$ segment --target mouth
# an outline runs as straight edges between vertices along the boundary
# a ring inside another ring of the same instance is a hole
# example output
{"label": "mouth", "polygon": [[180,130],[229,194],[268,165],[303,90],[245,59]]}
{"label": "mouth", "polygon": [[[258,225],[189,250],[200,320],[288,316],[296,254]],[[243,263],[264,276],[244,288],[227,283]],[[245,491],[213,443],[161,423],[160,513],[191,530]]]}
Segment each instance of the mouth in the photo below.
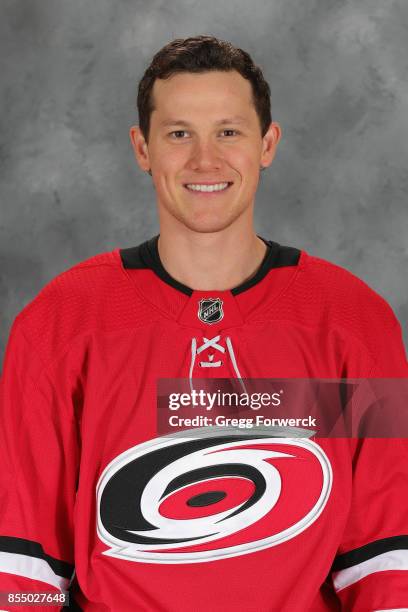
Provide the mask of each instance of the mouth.
{"label": "mouth", "polygon": [[194,195],[208,197],[219,195],[225,193],[233,184],[233,182],[225,181],[226,182],[212,183],[189,183],[183,185],[186,190]]}

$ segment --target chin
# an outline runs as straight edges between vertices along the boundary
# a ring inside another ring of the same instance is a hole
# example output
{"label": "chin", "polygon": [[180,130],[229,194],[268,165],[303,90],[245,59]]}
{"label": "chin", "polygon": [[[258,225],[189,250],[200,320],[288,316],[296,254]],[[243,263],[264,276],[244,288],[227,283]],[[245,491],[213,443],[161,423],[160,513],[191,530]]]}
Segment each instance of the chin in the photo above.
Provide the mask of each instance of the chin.
{"label": "chin", "polygon": [[227,202],[222,209],[210,211],[202,208],[193,212],[191,203],[177,202],[177,205],[171,204],[164,205],[166,212],[185,227],[194,232],[203,233],[214,233],[219,232],[229,227],[244,213],[248,206],[241,204],[239,208],[236,203],[232,203],[227,207]]}
{"label": "chin", "polygon": [[205,226],[199,225],[195,225],[191,224],[193,225],[186,225],[186,227],[190,230],[195,232],[196,233],[204,234],[209,233],[217,233],[222,231],[228,227],[228,225],[223,226],[219,225],[209,225]]}
{"label": "chin", "polygon": [[227,228],[234,223],[237,217],[235,216],[231,218],[227,218],[219,219],[221,218],[194,219],[187,217],[182,217],[178,219],[182,224],[192,231],[200,233],[214,233],[219,232]]}

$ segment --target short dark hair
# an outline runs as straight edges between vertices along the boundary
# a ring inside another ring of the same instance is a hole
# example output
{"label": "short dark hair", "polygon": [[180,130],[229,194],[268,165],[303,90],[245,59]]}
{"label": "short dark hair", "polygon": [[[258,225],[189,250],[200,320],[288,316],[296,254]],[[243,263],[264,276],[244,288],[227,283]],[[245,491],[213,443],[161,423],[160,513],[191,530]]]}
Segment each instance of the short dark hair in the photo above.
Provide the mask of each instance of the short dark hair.
{"label": "short dark hair", "polygon": [[137,108],[139,116],[139,126],[147,143],[149,137],[150,121],[151,114],[154,109],[152,95],[153,84],[157,78],[165,79],[174,74],[185,72],[198,73],[212,71],[237,71],[252,84],[253,102],[260,122],[262,138],[266,133],[272,120],[271,111],[270,88],[259,66],[255,65],[249,54],[245,51],[234,46],[229,42],[207,35],[200,35],[184,39],[178,38],[168,43],[155,54],[149,66],[146,70],[138,86],[137,103]]}

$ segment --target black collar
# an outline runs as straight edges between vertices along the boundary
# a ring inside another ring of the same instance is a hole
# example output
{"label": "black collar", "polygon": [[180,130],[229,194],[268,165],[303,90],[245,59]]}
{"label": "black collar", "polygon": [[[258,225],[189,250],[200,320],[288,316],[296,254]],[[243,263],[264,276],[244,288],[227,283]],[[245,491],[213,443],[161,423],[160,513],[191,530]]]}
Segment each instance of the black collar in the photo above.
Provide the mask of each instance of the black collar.
{"label": "black collar", "polygon": [[[150,269],[154,271],[159,278],[176,289],[189,296],[193,294],[193,289],[176,280],[165,270],[160,259],[158,249],[159,234],[137,246],[119,250],[124,268],[131,269]],[[268,247],[263,260],[260,266],[254,276],[235,287],[230,290],[233,295],[237,295],[259,283],[271,269],[289,266],[297,266],[300,257],[301,251],[295,248],[281,245],[277,243],[258,236]]]}

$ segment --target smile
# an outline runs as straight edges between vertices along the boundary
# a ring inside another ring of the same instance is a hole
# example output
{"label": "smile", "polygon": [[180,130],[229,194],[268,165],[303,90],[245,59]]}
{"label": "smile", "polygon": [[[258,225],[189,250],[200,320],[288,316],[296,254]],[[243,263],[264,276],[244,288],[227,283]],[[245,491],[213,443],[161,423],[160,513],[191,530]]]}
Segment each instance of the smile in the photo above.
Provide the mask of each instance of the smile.
{"label": "smile", "polygon": [[212,185],[206,184],[190,183],[185,185],[186,188],[191,191],[208,193],[224,191],[229,188],[233,184],[230,182],[220,182],[222,183],[210,184]]}

